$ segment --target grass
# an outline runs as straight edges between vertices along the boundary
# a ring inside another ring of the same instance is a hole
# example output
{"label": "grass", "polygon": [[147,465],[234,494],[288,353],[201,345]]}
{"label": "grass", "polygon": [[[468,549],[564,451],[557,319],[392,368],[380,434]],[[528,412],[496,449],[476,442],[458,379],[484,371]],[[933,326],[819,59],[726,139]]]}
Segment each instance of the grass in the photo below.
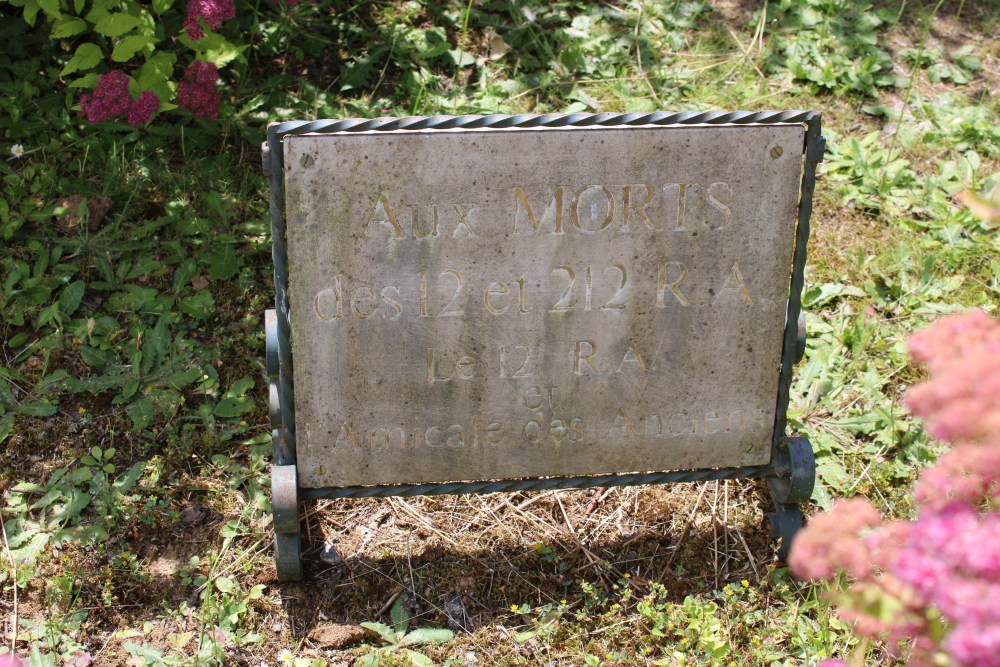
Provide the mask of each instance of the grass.
{"label": "grass", "polygon": [[[850,652],[857,644],[820,587],[795,581],[774,559],[761,519],[769,503],[759,485],[743,481],[647,488],[323,502],[306,505],[307,584],[277,584],[272,563],[267,466],[270,446],[263,366],[262,311],[273,303],[266,182],[259,168],[259,146],[266,121],[315,117],[727,108],[813,108],[822,110],[831,146],[818,183],[805,303],[811,339],[793,388],[791,427],[812,439],[820,465],[815,505],[824,508],[836,497],[865,493],[888,515],[911,515],[910,482],[940,451],[900,406],[901,393],[921,377],[905,356],[905,336],[941,313],[975,306],[996,313],[1000,284],[997,235],[959,207],[953,196],[961,189],[989,190],[1000,181],[1000,136],[996,128],[1000,12],[995,2],[854,2],[849,16],[837,0],[769,1],[766,16],[737,2],[525,3],[321,3],[292,9],[239,7],[240,29],[255,37],[223,89],[226,107],[215,123],[165,116],[147,129],[87,126],[69,110],[57,74],[61,48],[27,31],[12,6],[0,4],[10,56],[0,57],[0,144],[23,143],[28,155],[1,161],[0,250],[0,485],[5,537],[0,583],[5,643],[41,664],[273,665],[284,649],[297,665],[422,664],[404,648],[360,629],[360,622],[395,623],[402,608],[411,628],[451,628],[453,639],[418,647],[423,659],[449,665],[796,665]],[[848,44],[830,41],[846,20],[882,24]],[[845,57],[874,48],[870,77]],[[881,647],[871,647],[868,664],[888,664]],[[106,213],[88,206],[103,195],[112,203]]]}

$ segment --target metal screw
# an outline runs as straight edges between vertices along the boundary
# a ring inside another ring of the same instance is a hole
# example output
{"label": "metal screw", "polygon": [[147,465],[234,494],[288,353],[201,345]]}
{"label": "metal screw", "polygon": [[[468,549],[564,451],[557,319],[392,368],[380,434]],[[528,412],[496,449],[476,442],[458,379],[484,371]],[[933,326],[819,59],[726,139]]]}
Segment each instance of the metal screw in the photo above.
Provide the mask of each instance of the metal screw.
{"label": "metal screw", "polygon": [[780,157],[783,153],[783,149],[780,145],[772,148],[770,154],[772,158],[776,158]]}

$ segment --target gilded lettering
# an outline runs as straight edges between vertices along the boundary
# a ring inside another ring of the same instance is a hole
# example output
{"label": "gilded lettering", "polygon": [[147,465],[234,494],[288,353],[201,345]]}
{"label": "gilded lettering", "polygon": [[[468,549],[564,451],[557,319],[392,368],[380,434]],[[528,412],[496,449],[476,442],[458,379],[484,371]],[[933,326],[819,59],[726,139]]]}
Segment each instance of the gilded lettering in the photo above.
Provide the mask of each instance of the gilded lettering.
{"label": "gilded lettering", "polygon": [[389,235],[395,238],[403,238],[404,234],[391,205],[388,199],[384,193],[380,193],[374,207],[373,212],[362,234],[367,236],[368,229],[374,224],[384,225],[388,225],[392,231]]}
{"label": "gilded lettering", "polygon": [[[356,289],[352,295],[351,306],[352,312],[360,319],[366,319],[376,312],[378,307],[375,293],[368,287],[364,286]],[[366,304],[371,308],[366,310],[361,307]]]}
{"label": "gilded lettering", "polygon": [[472,357],[468,356],[463,356],[458,361],[456,365],[456,373],[459,378],[465,380],[469,380],[474,376],[476,360]]}
{"label": "gilded lettering", "polygon": [[[400,303],[386,294],[388,290],[394,290],[396,294],[396,298],[400,296],[399,288],[395,286],[385,286],[380,292],[380,296],[385,305],[383,312],[383,318],[391,320],[398,319],[402,311],[402,307]],[[396,312],[392,315],[390,309],[392,309]]]}
{"label": "gilded lettering", "polygon": [[487,425],[485,439],[487,444],[494,445],[499,444],[503,439],[503,426],[497,422],[492,422]]}
{"label": "gilded lettering", "polygon": [[[315,296],[313,305],[315,314],[322,321],[329,321],[339,318],[343,316],[342,295],[342,289],[341,278],[338,274],[334,280],[334,287],[321,290]],[[334,301],[333,312],[323,307],[321,302],[326,302],[331,295]]]}
{"label": "gilded lettering", "polygon": [[414,238],[420,239],[429,237],[435,237],[439,236],[439,210],[437,205],[432,205],[432,225],[429,231],[422,232],[418,227],[419,214],[417,205],[411,205],[411,227]]}
{"label": "gilded lettering", "polygon": [[429,384],[433,384],[436,382],[447,382],[451,380],[453,376],[443,377],[438,377],[437,367],[437,363],[435,360],[435,348],[427,348],[427,380]]}
{"label": "gilded lettering", "polygon": [[540,439],[541,424],[537,421],[533,420],[525,424],[522,429],[522,438],[528,442],[538,442]]}
{"label": "gilded lettering", "polygon": [[[345,447],[348,443],[355,449],[361,449],[360,443],[348,423],[344,421],[338,434],[335,444],[336,447]],[[346,437],[347,443],[343,442]]]}
{"label": "gilded lettering", "polygon": [[463,213],[457,204],[452,206],[458,218],[458,221],[452,234],[452,238],[459,236],[458,231],[464,227],[465,232],[464,236],[475,236],[468,219],[468,215],[471,211],[473,207],[470,206],[468,211]]}
{"label": "gilded lettering", "polygon": [[[648,185],[632,186],[626,184],[623,188],[623,216],[622,227],[626,229],[630,226],[630,214],[634,214],[635,219],[642,221],[649,230],[654,231],[658,231],[645,211],[652,201],[654,197],[654,189]],[[645,189],[645,198],[642,204],[634,204],[632,197],[632,188],[640,187]]]}
{"label": "gilded lettering", "polygon": [[446,275],[450,275],[455,278],[456,282],[455,290],[448,304],[438,313],[438,317],[453,317],[460,316],[464,314],[462,310],[451,310],[452,306],[458,299],[463,287],[462,277],[458,270],[447,269],[440,274],[440,278]]}
{"label": "gilded lettering", "polygon": [[[683,306],[690,306],[690,303],[686,296],[680,291],[680,284],[688,277],[688,269],[682,262],[668,262],[659,267],[656,304],[658,308],[666,308],[665,295],[668,288],[677,300]],[[670,283],[667,282],[667,266],[671,267],[675,266],[678,267],[678,277]]]}
{"label": "gilded lettering", "polygon": [[[443,442],[440,437],[442,430],[439,426],[433,426],[425,430],[424,438],[428,447],[435,448],[442,446]],[[431,436],[433,432],[434,437]]]}
{"label": "gilded lettering", "polygon": [[454,424],[449,426],[445,433],[446,437],[445,446],[449,448],[458,448],[464,446],[464,430],[462,426],[458,424]]}
{"label": "gilded lettering", "polygon": [[686,198],[689,188],[697,189],[697,184],[689,183],[674,183],[663,186],[664,201],[669,202],[676,199],[675,211],[676,215],[673,227],[674,231],[685,231],[685,216]]}
{"label": "gilded lettering", "polygon": [[[654,414],[646,416],[643,420],[643,431],[645,435],[662,436],[663,432],[663,421],[659,415]],[[651,430],[652,419],[656,419],[656,427],[655,431]]]}
{"label": "gilded lettering", "polygon": [[628,281],[627,271],[623,265],[619,263],[614,263],[605,269],[605,276],[609,270],[617,271],[620,276],[620,283],[614,294],[605,305],[601,306],[602,310],[618,310],[625,309],[626,303],[615,302],[622,297]]}
{"label": "gilded lettering", "polygon": [[560,298],[549,310],[549,312],[565,312],[573,310],[576,303],[572,295],[575,279],[575,274],[573,270],[570,266],[562,265],[552,271],[553,274],[557,272],[562,272],[566,275],[567,283],[566,287]]}
{"label": "gilded lettering", "polygon": [[634,364],[639,373],[647,373],[647,368],[645,362],[644,362],[640,353],[636,347],[634,342],[630,341],[622,360],[618,368],[615,372],[621,374],[627,363]]}
{"label": "gilded lettering", "polygon": [[419,275],[420,279],[420,317],[429,317],[428,304],[427,283],[426,272],[422,271]]}
{"label": "gilded lettering", "polygon": [[719,432],[723,427],[724,419],[715,412],[707,412],[702,421],[704,433],[709,434],[714,434]]}
{"label": "gilded lettering", "polygon": [[540,408],[543,402],[543,395],[539,386],[531,386],[523,397],[523,403],[528,409],[535,410]]}
{"label": "gilded lettering", "polygon": [[714,300],[713,305],[715,305],[726,291],[738,291],[742,298],[744,305],[750,305],[752,302],[749,291],[738,265],[738,263],[734,263],[722,287]]}
{"label": "gilded lettering", "polygon": [[528,223],[532,226],[533,231],[537,232],[550,211],[554,209],[554,233],[562,233],[563,186],[555,188],[552,202],[547,209],[541,220],[535,215],[533,211],[523,188],[517,185],[514,190],[515,199],[514,204],[514,218],[513,223],[514,233],[518,233],[518,221],[522,218],[518,217],[518,203],[526,214]]}
{"label": "gilded lettering", "polygon": [[[602,185],[591,185],[578,192],[570,209],[572,222],[578,229],[585,233],[596,233],[602,231],[608,227],[612,221],[614,215],[615,205],[614,199],[610,191]],[[581,221],[580,211],[581,205],[585,208],[587,221],[592,225],[597,225],[596,228],[590,229],[584,226]],[[600,200],[603,194],[603,201]]]}
{"label": "gilded lettering", "polygon": [[524,289],[526,284],[526,280],[522,277],[517,279],[518,289],[519,313],[524,314],[528,313],[531,309],[525,307],[524,293]]}
{"label": "gilded lettering", "polygon": [[503,315],[507,310],[509,305],[505,304],[501,307],[495,306],[492,301],[492,297],[500,297],[508,294],[510,290],[506,283],[498,282],[492,282],[486,289],[483,297],[484,305],[487,311],[494,315]]}
{"label": "gilded lettering", "polygon": [[680,417],[683,419],[689,419],[691,424],[690,428],[688,428],[686,432],[695,433],[695,425],[694,420],[684,413],[675,413],[668,418],[667,427],[670,434],[676,435],[685,432],[684,427],[681,427],[681,430],[674,430],[674,422],[675,418]]}
{"label": "gilded lettering", "polygon": [[745,429],[745,415],[743,410],[737,410],[727,414],[726,430],[728,432],[733,430],[733,418],[738,415],[738,430],[741,434]]}
{"label": "gilded lettering", "polygon": [[[500,378],[526,378],[531,376],[531,371],[529,367],[529,361],[531,357],[531,350],[526,346],[513,344],[500,346]],[[515,351],[518,350],[523,350],[524,354],[524,358],[513,372],[509,375],[508,357],[509,351]]]}
{"label": "gilded lettering", "polygon": [[635,433],[628,417],[624,410],[620,408],[617,413],[608,432],[608,437],[624,437],[635,438]]}
{"label": "gilded lettering", "polygon": [[721,222],[713,225],[706,220],[706,224],[710,227],[715,229],[719,229],[726,226],[731,222],[732,216],[731,210],[720,197],[724,195],[726,200],[732,199],[732,191],[730,185],[725,182],[715,182],[710,184],[707,190],[707,201],[710,207],[716,211],[722,218]]}
{"label": "gilded lettering", "polygon": [[[577,375],[583,375],[582,364],[585,363],[593,372],[598,373],[600,372],[591,359],[597,351],[597,347],[595,342],[587,340],[577,341],[575,345],[575,354],[574,373]],[[588,346],[585,354],[583,346]]]}

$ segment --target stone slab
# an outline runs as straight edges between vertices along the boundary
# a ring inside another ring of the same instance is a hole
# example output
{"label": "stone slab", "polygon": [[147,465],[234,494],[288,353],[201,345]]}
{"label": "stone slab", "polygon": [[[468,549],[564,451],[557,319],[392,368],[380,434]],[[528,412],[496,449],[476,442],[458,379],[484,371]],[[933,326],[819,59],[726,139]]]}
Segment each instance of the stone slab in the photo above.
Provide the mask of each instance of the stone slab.
{"label": "stone slab", "polygon": [[800,125],[751,126],[369,133],[289,136],[284,141],[298,473],[303,488],[760,465],[769,462],[805,132]]}

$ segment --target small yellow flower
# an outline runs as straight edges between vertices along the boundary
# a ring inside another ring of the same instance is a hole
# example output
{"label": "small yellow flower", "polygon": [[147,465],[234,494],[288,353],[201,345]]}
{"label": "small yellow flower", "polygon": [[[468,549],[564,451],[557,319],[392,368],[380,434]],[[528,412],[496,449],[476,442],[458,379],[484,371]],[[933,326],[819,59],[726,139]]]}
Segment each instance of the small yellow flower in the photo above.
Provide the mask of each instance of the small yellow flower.
{"label": "small yellow flower", "polygon": [[86,412],[86,408],[82,406],[78,407],[78,411],[81,415],[82,414]]}
{"label": "small yellow flower", "polygon": [[743,587],[747,588],[750,586],[750,582],[747,580],[745,579],[740,582]]}
{"label": "small yellow flower", "polygon": [[518,607],[516,604],[512,604],[510,607],[510,611],[515,613],[518,611]]}
{"label": "small yellow flower", "polygon": [[625,579],[629,579],[631,578],[631,574],[630,573],[626,573],[623,575]]}
{"label": "small yellow flower", "polygon": [[615,603],[611,605],[611,609],[614,610],[616,610],[620,608],[620,605],[617,603]]}
{"label": "small yellow flower", "polygon": [[567,605],[567,601],[566,599],[562,599],[560,602],[561,605]]}

